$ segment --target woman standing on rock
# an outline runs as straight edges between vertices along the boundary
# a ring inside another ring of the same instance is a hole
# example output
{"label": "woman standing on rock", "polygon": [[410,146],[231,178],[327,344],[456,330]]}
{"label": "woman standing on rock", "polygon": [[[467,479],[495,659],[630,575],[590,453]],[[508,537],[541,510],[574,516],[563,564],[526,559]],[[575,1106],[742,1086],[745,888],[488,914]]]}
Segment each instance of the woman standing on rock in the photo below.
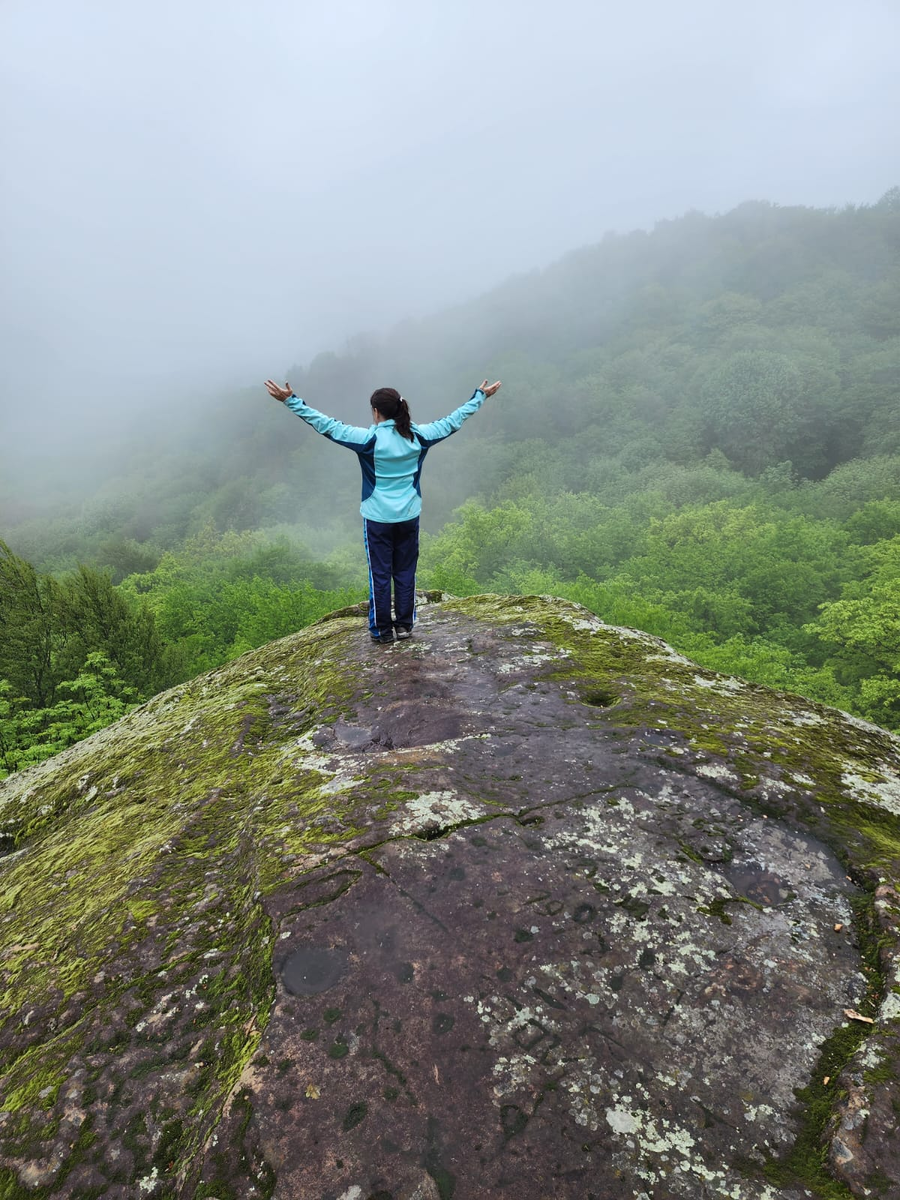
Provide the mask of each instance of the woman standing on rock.
{"label": "woman standing on rock", "polygon": [[[422,507],[420,484],[422,465],[428,450],[457,431],[501,385],[499,381],[489,385],[486,380],[463,405],[448,416],[420,426],[412,422],[407,401],[393,388],[378,388],[369,399],[374,423],[368,428],[349,426],[312,408],[294,394],[288,382],[282,387],[268,379],[265,384],[270,396],[283,403],[319,433],[358,454],[363,477],[361,511],[363,517],[365,546],[369,568],[369,629],[373,640],[387,645],[397,638],[409,638],[416,619],[415,582],[419,537],[419,515]],[[391,581],[394,588],[394,618],[391,614]]]}

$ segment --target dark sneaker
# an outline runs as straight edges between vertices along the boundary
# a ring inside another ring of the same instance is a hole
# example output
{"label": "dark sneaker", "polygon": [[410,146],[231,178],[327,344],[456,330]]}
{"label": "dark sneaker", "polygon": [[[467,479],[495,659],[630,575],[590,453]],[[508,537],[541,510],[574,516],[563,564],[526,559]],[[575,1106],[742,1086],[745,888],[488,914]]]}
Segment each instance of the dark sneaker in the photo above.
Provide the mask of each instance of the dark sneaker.
{"label": "dark sneaker", "polygon": [[396,637],[401,640],[411,638],[412,629],[410,626],[401,624],[396,626]]}
{"label": "dark sneaker", "polygon": [[388,631],[390,632],[373,634],[371,636],[372,641],[379,644],[392,644],[394,640],[394,636],[392,631]]}

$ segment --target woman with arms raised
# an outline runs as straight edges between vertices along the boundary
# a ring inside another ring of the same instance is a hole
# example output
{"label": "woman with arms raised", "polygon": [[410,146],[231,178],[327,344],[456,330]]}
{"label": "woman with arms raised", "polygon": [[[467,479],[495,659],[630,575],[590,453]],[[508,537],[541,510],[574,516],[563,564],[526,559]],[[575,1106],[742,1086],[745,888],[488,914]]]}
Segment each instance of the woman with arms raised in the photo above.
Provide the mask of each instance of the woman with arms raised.
{"label": "woman with arms raised", "polygon": [[[499,381],[489,385],[487,379],[462,406],[448,416],[420,426],[412,422],[407,401],[393,388],[378,388],[370,398],[373,422],[368,428],[349,426],[312,408],[294,394],[288,383],[282,387],[268,379],[265,385],[271,397],[283,403],[324,437],[357,453],[363,475],[361,511],[363,517],[365,545],[369,568],[369,629],[374,642],[392,643],[395,631],[398,638],[410,637],[415,620],[415,582],[419,537],[419,515],[422,507],[420,484],[422,465],[429,449],[458,430],[501,385]],[[391,583],[394,590],[394,616],[391,611]]]}

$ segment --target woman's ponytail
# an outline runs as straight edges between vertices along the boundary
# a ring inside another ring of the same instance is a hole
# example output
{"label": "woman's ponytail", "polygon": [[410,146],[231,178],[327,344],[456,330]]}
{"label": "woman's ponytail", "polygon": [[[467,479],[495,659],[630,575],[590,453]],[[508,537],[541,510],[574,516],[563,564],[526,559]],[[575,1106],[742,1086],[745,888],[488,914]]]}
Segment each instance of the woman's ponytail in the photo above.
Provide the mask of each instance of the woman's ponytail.
{"label": "woman's ponytail", "polygon": [[395,418],[395,427],[400,434],[405,438],[413,441],[413,436],[411,430],[411,418],[409,408],[406,399],[401,397],[399,401]]}
{"label": "woman's ponytail", "polygon": [[386,419],[393,419],[397,430],[405,439],[414,440],[411,428],[411,416],[407,402],[395,388],[379,388],[372,395],[370,401],[371,407]]}

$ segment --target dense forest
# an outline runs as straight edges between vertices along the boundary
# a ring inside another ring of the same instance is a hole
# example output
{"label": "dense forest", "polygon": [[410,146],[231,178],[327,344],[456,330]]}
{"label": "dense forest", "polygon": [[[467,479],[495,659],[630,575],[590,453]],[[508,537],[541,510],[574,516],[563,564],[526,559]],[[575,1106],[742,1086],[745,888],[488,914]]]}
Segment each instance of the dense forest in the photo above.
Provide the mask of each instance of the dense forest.
{"label": "dense forest", "polygon": [[[717,218],[695,213],[577,251],[548,269],[515,278],[468,304],[376,337],[362,336],[288,374],[297,395],[347,421],[368,425],[367,397],[376,385],[400,386],[419,421],[457,407],[486,373],[503,380],[503,389],[458,435],[428,458],[420,584],[464,595],[489,590],[551,593],[579,600],[608,621],[655,632],[702,664],[830,703],[893,729],[900,721],[900,188],[873,205],[828,211],[751,202]],[[8,465],[0,493],[0,774],[33,763],[101,727],[152,694],[365,596],[365,573],[357,516],[359,484],[355,457],[323,442],[258,387],[153,420],[89,472],[42,486],[39,500]]]}

